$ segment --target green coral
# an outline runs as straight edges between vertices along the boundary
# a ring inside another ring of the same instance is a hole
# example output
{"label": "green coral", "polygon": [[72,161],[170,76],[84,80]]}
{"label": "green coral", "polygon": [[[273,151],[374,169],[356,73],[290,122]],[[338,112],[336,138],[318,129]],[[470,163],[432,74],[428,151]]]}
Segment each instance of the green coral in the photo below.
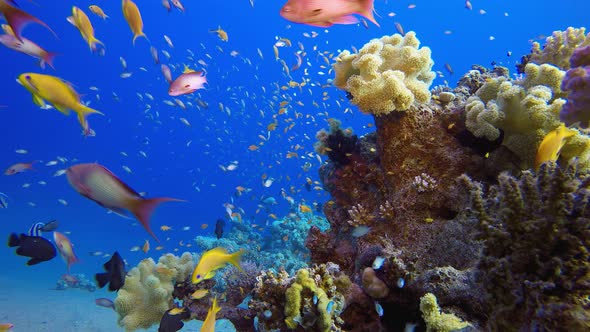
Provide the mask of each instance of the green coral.
{"label": "green coral", "polygon": [[124,287],[120,289],[115,300],[115,309],[119,316],[118,324],[128,331],[133,331],[142,328],[146,329],[159,322],[166,311],[171,308],[172,296],[176,282],[186,280],[194,268],[194,262],[190,253],[185,253],[180,257],[169,254],[162,256],[157,264],[153,259],[149,258],[143,260],[126,275]]}
{"label": "green coral", "polygon": [[420,44],[414,32],[410,31],[404,36],[397,34],[372,40],[363,46],[357,55],[345,50],[336,58],[336,62],[333,66],[335,73],[334,85],[352,94],[352,103],[357,105],[362,112],[378,115],[386,114],[395,111],[405,111],[416,101],[420,103],[429,103],[431,95],[429,89],[436,74],[431,70],[434,63],[431,57],[431,50],[427,47],[419,48]]}
{"label": "green coral", "polygon": [[[476,95],[469,98],[466,103],[466,128],[477,137],[484,137],[492,141],[500,137],[500,130],[504,132],[503,145],[520,157],[523,169],[533,167],[535,157],[538,147],[545,136],[560,125],[559,114],[566,100],[562,98],[566,95],[561,91],[560,86],[565,73],[558,68],[547,64],[539,65],[528,63],[525,68],[526,77],[521,80],[511,80],[505,77],[491,79],[487,82],[477,91]],[[586,135],[578,131],[573,138],[567,140],[560,156],[565,160],[569,160],[575,157],[579,159],[581,169],[590,167],[590,138]]]}
{"label": "green coral", "polygon": [[575,49],[580,46],[590,44],[590,35],[585,35],[585,28],[577,28],[569,27],[564,31],[557,31],[553,32],[552,36],[547,37],[542,48],[539,42],[533,42],[532,52],[528,61],[538,64],[551,64],[558,67],[563,70],[566,70],[570,68],[570,64],[569,60]]}
{"label": "green coral", "polygon": [[426,331],[441,332],[446,332],[463,329],[471,324],[465,322],[453,314],[442,313],[435,296],[433,293],[428,293],[420,298],[420,309],[422,313],[422,316],[426,324]]}
{"label": "green coral", "polygon": [[571,163],[564,170],[553,163],[545,163],[541,167],[537,175],[527,170],[518,178],[503,172],[498,178],[498,185],[491,187],[486,193],[481,184],[471,181],[466,175],[461,178],[471,193],[471,215],[477,220],[481,238],[484,242],[484,250],[479,266],[481,281],[487,292],[490,309],[488,325],[490,330],[501,331],[515,330],[580,331],[590,331],[590,211],[588,207],[590,195],[590,172]]}

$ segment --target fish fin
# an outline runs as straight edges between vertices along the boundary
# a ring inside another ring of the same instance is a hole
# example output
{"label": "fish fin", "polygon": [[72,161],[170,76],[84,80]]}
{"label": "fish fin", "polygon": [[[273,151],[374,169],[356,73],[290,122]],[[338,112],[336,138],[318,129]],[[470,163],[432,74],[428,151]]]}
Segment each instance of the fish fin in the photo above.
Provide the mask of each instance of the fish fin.
{"label": "fish fin", "polygon": [[1,27],[5,34],[15,37],[14,33],[11,27],[7,24],[2,24]]}
{"label": "fish fin", "polygon": [[55,69],[53,62],[54,58],[59,54],[52,52],[45,52],[47,53],[43,56],[42,61],[43,64],[46,63],[52,68]]}
{"label": "fish fin", "polygon": [[109,274],[107,273],[99,273],[95,274],[95,280],[96,280],[99,287],[99,288],[103,288],[109,281]]}
{"label": "fish fin", "polygon": [[136,39],[140,37],[144,37],[148,42],[150,42],[149,38],[144,34],[146,33],[140,32],[142,33],[135,34],[132,41],[134,46],[135,44]]}
{"label": "fish fin", "polygon": [[215,271],[211,271],[207,273],[203,279],[205,280],[212,279],[216,274],[216,272]]}
{"label": "fish fin", "polygon": [[67,22],[68,22],[74,26],[77,27],[76,23],[75,22],[75,18],[72,16],[70,16],[66,18]]}
{"label": "fish fin", "polygon": [[44,100],[39,96],[35,94],[32,94],[32,96],[34,104],[42,108],[44,108],[46,105]]}
{"label": "fish fin", "polygon": [[231,255],[229,261],[229,262],[236,267],[239,271],[243,272],[243,270],[241,266],[240,265],[241,258],[242,256],[246,251],[247,250],[241,249],[240,250],[232,254]]}
{"label": "fish fin", "polygon": [[123,218],[127,219],[131,219],[128,215],[126,210],[120,208],[116,208],[112,207],[110,208],[108,208],[108,210],[114,213]]}
{"label": "fish fin", "polygon": [[195,71],[191,69],[185,64],[184,67],[183,73],[194,73]]}
{"label": "fish fin", "polygon": [[20,245],[20,240],[21,240],[17,234],[15,233],[11,233],[9,237],[8,244],[9,247],[15,247],[19,245]]}
{"label": "fish fin", "polygon": [[332,23],[343,24],[356,24],[360,21],[357,18],[351,15],[347,15],[340,17],[333,20],[332,19]]}
{"label": "fish fin", "polygon": [[159,239],[155,235],[151,229],[149,221],[156,207],[161,203],[169,201],[177,201],[182,202],[182,200],[171,198],[164,197],[162,198],[138,199],[133,200],[129,209],[134,215],[141,223],[151,236],[159,243],[160,243]]}
{"label": "fish fin", "polygon": [[99,44],[104,48],[105,44],[93,36],[88,40],[88,42],[89,46],[92,52],[96,52],[97,50],[97,44]]}
{"label": "fish fin", "polygon": [[69,116],[70,112],[71,111],[63,106],[55,105],[54,105],[57,110],[64,114],[64,115]]}
{"label": "fish fin", "polygon": [[355,12],[358,14],[364,17],[373,23],[377,26],[380,27],[379,23],[376,20],[374,16],[375,9],[374,8],[374,0],[360,0],[359,3],[360,8],[358,12]]}
{"label": "fish fin", "polygon": [[217,302],[217,297],[214,297],[213,302],[211,307],[211,311],[215,314],[219,312],[221,309]]}
{"label": "fish fin", "polygon": [[37,258],[31,258],[26,264],[29,266],[38,264],[42,262],[43,261]]}
{"label": "fish fin", "polygon": [[315,22],[311,23],[305,23],[308,25],[318,27],[330,27],[334,25],[334,23],[332,22]]}
{"label": "fish fin", "polygon": [[80,103],[76,110],[75,110],[78,116],[78,120],[80,124],[85,130],[89,128],[87,120],[87,116],[91,114],[96,114],[105,115],[101,112],[93,109]]}
{"label": "fish fin", "polygon": [[47,24],[35,17],[15,7],[8,5],[2,7],[2,12],[8,24],[12,29],[16,38],[22,41],[21,33],[25,26],[31,23],[36,23],[41,25],[45,27],[50,31],[57,37],[55,33]]}

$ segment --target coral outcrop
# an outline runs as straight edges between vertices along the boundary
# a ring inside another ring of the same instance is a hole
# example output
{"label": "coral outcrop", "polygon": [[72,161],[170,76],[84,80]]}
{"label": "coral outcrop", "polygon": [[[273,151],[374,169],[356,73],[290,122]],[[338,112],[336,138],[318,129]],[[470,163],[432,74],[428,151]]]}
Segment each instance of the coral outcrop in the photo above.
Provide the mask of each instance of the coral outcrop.
{"label": "coral outcrop", "polygon": [[[562,90],[569,93],[566,103],[561,111],[560,116],[561,120],[570,125],[577,123],[583,128],[587,128],[590,123],[590,45],[581,46],[575,50],[570,60],[571,68],[567,71],[561,87]],[[590,44],[590,37],[587,39]]]}
{"label": "coral outcrop", "polygon": [[182,282],[187,279],[194,268],[193,256],[189,253],[185,253],[180,257],[169,254],[162,256],[156,265],[155,260],[148,258],[143,260],[129,272],[125,279],[124,287],[120,289],[114,302],[116,311],[119,316],[118,324],[128,331],[132,331],[142,328],[146,329],[159,322],[166,311],[172,308],[174,286],[176,282]]}
{"label": "coral outcrop", "polygon": [[585,27],[579,28],[568,27],[565,31],[554,31],[551,36],[547,37],[543,46],[538,42],[534,42],[529,56],[528,61],[538,64],[550,64],[564,70],[570,69],[570,59],[575,49],[581,46],[590,44],[590,35],[586,35],[586,31]]}
{"label": "coral outcrop", "polygon": [[336,59],[337,63],[333,66],[335,73],[334,85],[348,92],[352,97],[351,102],[359,107],[362,112],[378,115],[382,115],[395,111],[405,111],[415,102],[422,103],[428,102],[431,96],[429,88],[436,75],[431,69],[434,63],[431,57],[431,50],[427,47],[420,48],[420,43],[414,32],[410,31],[404,36],[397,34],[372,40],[361,48],[358,54],[352,54],[348,51],[343,51]]}

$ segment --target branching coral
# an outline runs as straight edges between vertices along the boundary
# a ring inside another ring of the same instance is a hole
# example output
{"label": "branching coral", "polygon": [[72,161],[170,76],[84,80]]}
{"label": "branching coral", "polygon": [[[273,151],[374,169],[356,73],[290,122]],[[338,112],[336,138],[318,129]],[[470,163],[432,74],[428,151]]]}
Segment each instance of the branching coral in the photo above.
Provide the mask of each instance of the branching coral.
{"label": "branching coral", "polygon": [[124,287],[119,290],[115,303],[115,308],[119,316],[119,324],[128,331],[132,331],[142,328],[148,328],[152,325],[158,323],[166,311],[171,308],[172,298],[175,283],[184,281],[190,274],[194,267],[193,256],[189,253],[185,253],[180,257],[169,254],[162,256],[157,265],[151,257],[143,260],[126,275]]}
{"label": "branching coral", "polygon": [[553,163],[546,163],[541,167],[538,176],[526,170],[519,179],[504,173],[498,177],[499,185],[491,187],[485,194],[481,184],[473,182],[465,176],[461,179],[470,188],[472,213],[478,220],[482,238],[485,242],[484,256],[479,265],[481,280],[489,295],[489,301],[492,308],[488,322],[492,330],[549,330],[582,331],[590,329],[590,250],[590,211],[588,207],[590,195],[590,173],[570,164],[564,171]]}
{"label": "branching coral", "polygon": [[409,32],[404,36],[397,34],[375,39],[364,45],[358,54],[352,54],[348,51],[344,51],[336,58],[336,62],[333,66],[336,75],[334,81],[334,85],[352,94],[352,103],[357,105],[362,112],[378,115],[386,114],[395,111],[403,111],[408,109],[414,102],[425,103],[430,100],[430,93],[429,88],[436,75],[431,69],[434,63],[431,57],[431,50],[427,47],[419,48],[420,43],[413,32]]}

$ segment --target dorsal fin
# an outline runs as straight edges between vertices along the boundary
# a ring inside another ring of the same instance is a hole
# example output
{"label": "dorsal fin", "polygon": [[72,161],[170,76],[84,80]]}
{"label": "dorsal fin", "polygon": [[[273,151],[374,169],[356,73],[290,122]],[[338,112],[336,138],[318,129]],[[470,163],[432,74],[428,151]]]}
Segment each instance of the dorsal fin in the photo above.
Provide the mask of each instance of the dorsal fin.
{"label": "dorsal fin", "polygon": [[184,66],[184,70],[183,73],[190,73],[195,72],[195,71],[191,69],[185,64]]}

